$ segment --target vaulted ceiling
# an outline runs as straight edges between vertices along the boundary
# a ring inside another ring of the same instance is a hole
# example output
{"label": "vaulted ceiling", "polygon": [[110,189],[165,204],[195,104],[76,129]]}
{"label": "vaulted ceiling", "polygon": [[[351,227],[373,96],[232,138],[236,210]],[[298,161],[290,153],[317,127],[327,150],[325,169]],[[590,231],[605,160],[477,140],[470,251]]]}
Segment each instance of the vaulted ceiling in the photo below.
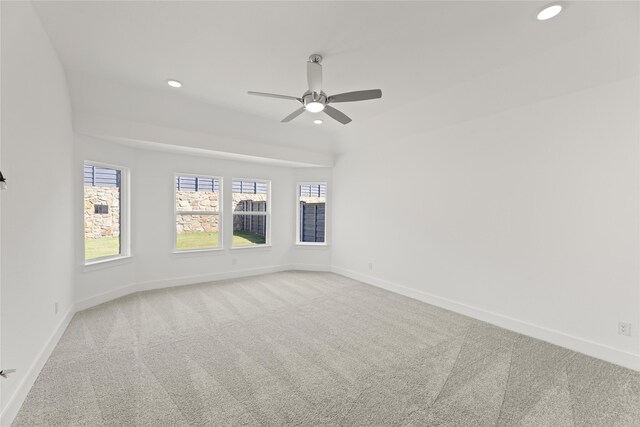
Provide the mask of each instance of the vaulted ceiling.
{"label": "vaulted ceiling", "polygon": [[[33,3],[66,69],[74,110],[85,112],[326,153],[339,152],[355,140],[377,136],[387,138],[432,129],[639,74],[638,26],[638,2],[565,2],[565,11],[551,21],[536,21],[536,14],[546,2],[531,1],[323,2],[66,2],[49,1]],[[329,94],[379,87],[383,92],[382,100],[339,105],[354,121],[346,127],[327,118],[322,126],[312,124],[313,114],[307,112],[287,125],[279,121],[299,106],[293,101],[247,96],[248,89],[299,96],[306,90],[306,60],[312,52],[324,55],[324,90]],[[175,90],[166,84],[168,77],[180,80],[184,87]]]}

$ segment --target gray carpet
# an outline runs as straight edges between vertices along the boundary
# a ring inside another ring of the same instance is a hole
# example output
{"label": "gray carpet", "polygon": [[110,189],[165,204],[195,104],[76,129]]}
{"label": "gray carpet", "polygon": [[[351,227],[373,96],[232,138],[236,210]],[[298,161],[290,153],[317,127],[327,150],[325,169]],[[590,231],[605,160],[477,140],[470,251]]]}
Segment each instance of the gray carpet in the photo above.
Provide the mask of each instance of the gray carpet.
{"label": "gray carpet", "polygon": [[329,273],[286,272],[257,277],[146,292],[125,297],[76,314],[28,396],[15,421],[16,426],[60,425],[117,426],[229,425],[310,426],[326,425],[501,426],[640,426],[640,374],[595,359]]}

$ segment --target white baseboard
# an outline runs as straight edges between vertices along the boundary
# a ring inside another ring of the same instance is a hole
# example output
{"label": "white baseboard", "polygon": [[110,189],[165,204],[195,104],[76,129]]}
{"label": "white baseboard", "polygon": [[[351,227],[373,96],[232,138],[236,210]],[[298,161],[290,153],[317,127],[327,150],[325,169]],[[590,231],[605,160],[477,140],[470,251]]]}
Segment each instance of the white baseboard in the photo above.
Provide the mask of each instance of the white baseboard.
{"label": "white baseboard", "polygon": [[148,281],[131,284],[102,294],[84,299],[76,303],[76,311],[81,311],[112,300],[137,292],[146,291],[171,287],[197,284],[222,280],[254,276],[256,275],[273,273],[297,268],[295,266],[285,265],[278,266],[274,266],[251,269],[233,271],[204,275],[183,276],[176,278]]}
{"label": "white baseboard", "polygon": [[137,290],[136,284],[131,284],[126,286],[109,291],[105,293],[84,299],[76,302],[75,309],[76,307],[76,311],[81,311],[95,306],[127,295],[136,292]]}
{"label": "white baseboard", "polygon": [[297,264],[290,267],[291,270],[304,271],[329,272],[333,271],[332,270],[332,267],[329,265],[304,264]]}
{"label": "white baseboard", "polygon": [[525,335],[587,355],[613,363],[640,372],[640,355],[617,349],[557,331],[468,305],[434,295],[350,270],[333,266],[332,272],[399,294],[470,317]]}
{"label": "white baseboard", "polygon": [[223,280],[247,277],[264,274],[274,273],[292,269],[295,267],[289,265],[279,265],[250,269],[246,269],[212,274],[193,276],[186,276],[165,280],[149,281],[137,283],[136,288],[137,291],[145,291],[164,288],[197,284]]}
{"label": "white baseboard", "polygon": [[0,414],[0,426],[5,427],[9,427],[18,413],[31,388],[35,382],[38,376],[70,322],[76,312],[76,307],[72,306],[67,312],[41,350],[32,364],[24,374],[21,381],[13,394]]}
{"label": "white baseboard", "polygon": [[109,291],[105,293],[84,299],[76,302],[75,307],[76,311],[81,311],[112,300],[137,292],[203,283],[232,279],[279,272],[290,270],[307,271],[318,271],[327,272],[332,271],[331,266],[327,265],[282,265],[240,270],[212,274],[187,276],[169,279],[141,282],[129,285]]}

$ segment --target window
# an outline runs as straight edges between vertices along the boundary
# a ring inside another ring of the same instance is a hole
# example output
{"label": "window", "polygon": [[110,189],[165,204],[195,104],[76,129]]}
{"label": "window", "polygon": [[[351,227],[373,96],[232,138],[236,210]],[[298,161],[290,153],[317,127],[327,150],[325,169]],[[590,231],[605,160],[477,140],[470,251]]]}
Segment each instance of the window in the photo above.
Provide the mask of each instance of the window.
{"label": "window", "polygon": [[269,216],[270,210],[269,199],[270,181],[244,180],[234,179],[232,183],[233,217],[233,247],[241,247],[265,245],[269,244]]}
{"label": "window", "polygon": [[297,222],[297,244],[326,244],[326,201],[327,187],[326,183],[302,183],[298,185],[297,197],[298,201]]}
{"label": "window", "polygon": [[176,251],[193,250],[208,250],[221,247],[221,206],[220,187],[221,179],[216,177],[194,176],[180,175],[175,177],[175,215],[176,219],[175,230],[175,247]]}
{"label": "window", "polygon": [[126,182],[127,176],[126,169],[86,162],[84,166],[84,234],[85,262],[89,263],[128,255],[128,245],[126,229]]}

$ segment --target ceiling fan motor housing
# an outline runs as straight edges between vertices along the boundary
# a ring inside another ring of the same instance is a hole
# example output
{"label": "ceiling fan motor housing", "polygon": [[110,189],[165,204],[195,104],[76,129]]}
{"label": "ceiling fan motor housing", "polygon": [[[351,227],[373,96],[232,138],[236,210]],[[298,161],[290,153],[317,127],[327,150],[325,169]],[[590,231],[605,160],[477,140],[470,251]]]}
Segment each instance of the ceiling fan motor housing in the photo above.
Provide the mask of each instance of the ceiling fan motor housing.
{"label": "ceiling fan motor housing", "polygon": [[318,102],[322,104],[322,105],[326,105],[328,96],[322,91],[319,94],[315,92],[308,91],[303,94],[302,98],[303,104],[306,107],[308,103],[314,102]]}

